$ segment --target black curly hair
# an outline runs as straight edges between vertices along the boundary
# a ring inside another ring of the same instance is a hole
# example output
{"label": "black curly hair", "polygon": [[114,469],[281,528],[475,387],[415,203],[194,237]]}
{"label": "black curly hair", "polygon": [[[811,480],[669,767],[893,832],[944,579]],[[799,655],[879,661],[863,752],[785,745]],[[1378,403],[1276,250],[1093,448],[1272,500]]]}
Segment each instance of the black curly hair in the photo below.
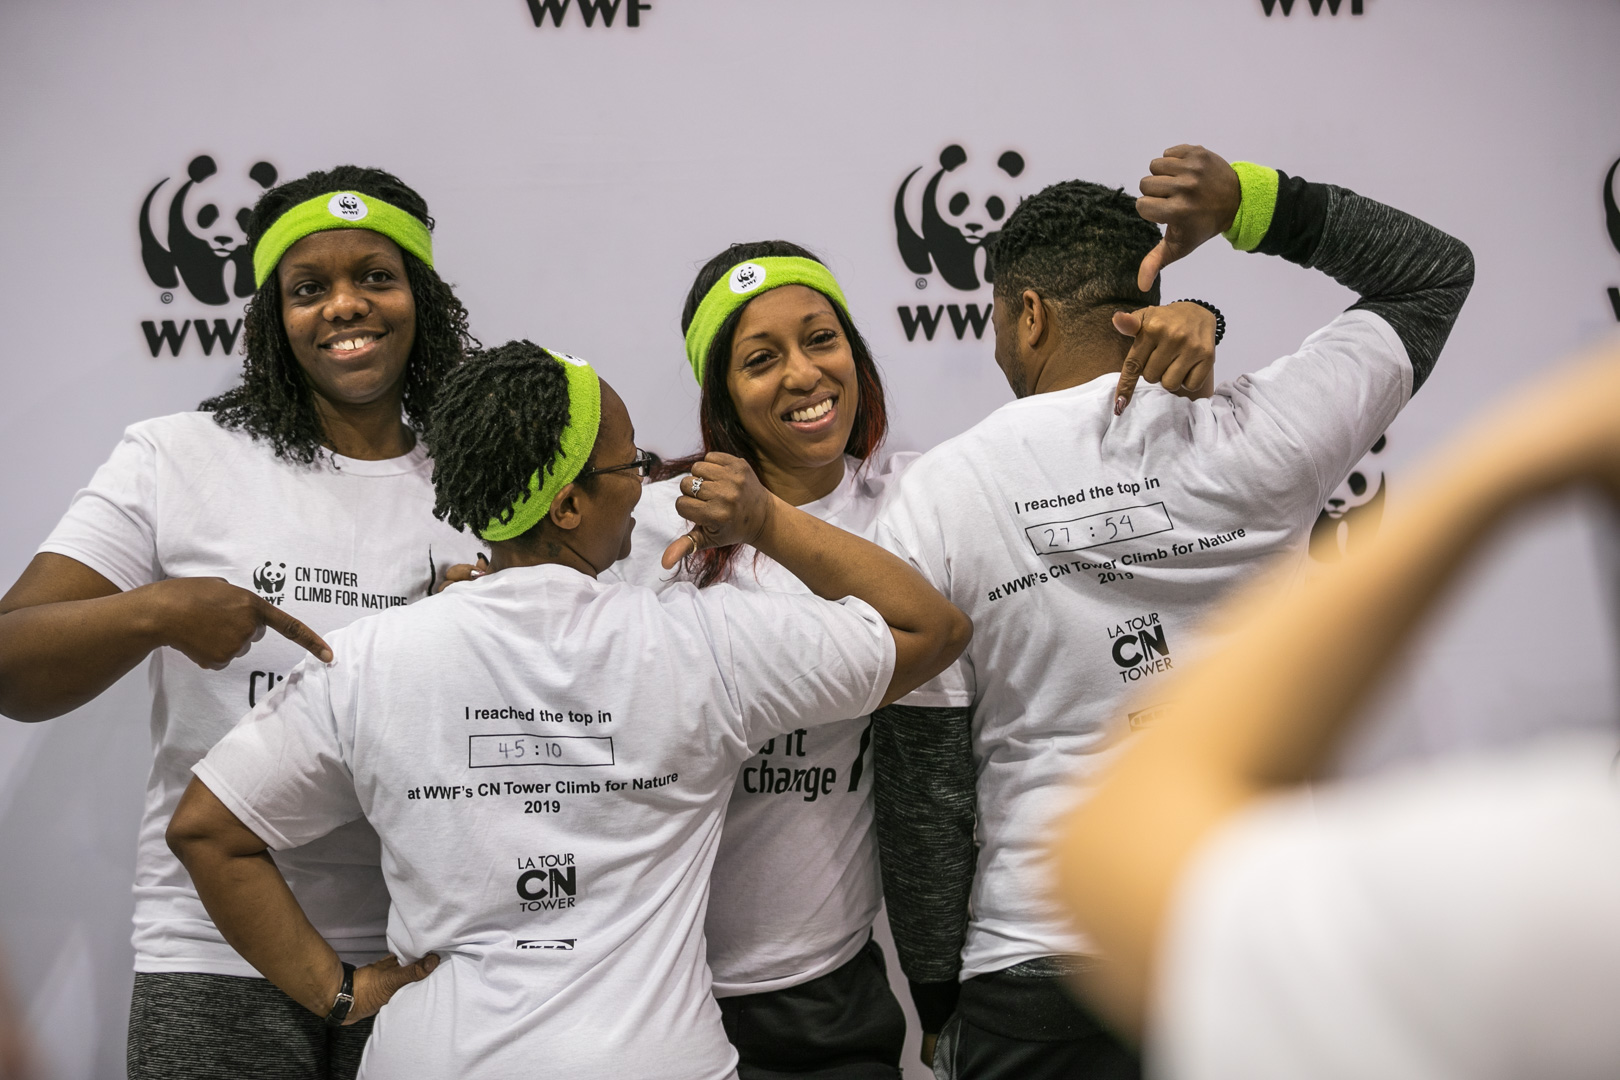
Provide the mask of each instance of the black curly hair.
{"label": "black curly hair", "polygon": [[[757,473],[761,466],[757,450],[742,423],[727,384],[734,335],[747,303],[733,311],[718,329],[707,354],[701,391],[700,422],[704,452],[721,452],[744,458]],[[834,302],[833,309],[851,349],[855,365],[858,403],[845,453],[864,461],[877,451],[887,432],[886,400],[878,367],[866,342],[844,309]],[[684,303],[680,324],[683,334],[689,328],[703,299],[718,281],[741,262],[768,257],[799,257],[822,263],[818,255],[799,245],[781,239],[733,244],[709,260],[698,272]],[[687,560],[695,582],[702,587],[727,579],[737,548],[704,549]],[[655,479],[665,479],[688,472],[692,464],[704,455],[700,454],[665,462],[653,473]]]}
{"label": "black curly hair", "polygon": [[1134,199],[1122,190],[1076,179],[1053,184],[1020,203],[990,243],[989,256],[994,265],[994,293],[997,303],[1009,304],[1026,290],[1032,290],[1056,307],[1058,318],[1070,325],[1096,309],[1135,308],[1159,304],[1159,281],[1144,293],[1135,285],[1141,261],[1161,239],[1158,228],[1138,215]]}
{"label": "black curly hair", "polygon": [[[434,464],[432,479],[436,495],[434,514],[455,528],[484,529],[492,519],[510,521],[515,503],[527,493],[536,469],[552,472],[571,413],[567,377],[561,362],[543,348],[525,340],[516,340],[475,352],[443,378],[423,436]],[[582,468],[588,468],[595,453],[594,447]]]}
{"label": "black curly hair", "polygon": [[[267,441],[277,456],[305,464],[313,462],[326,439],[307,379],[294,356],[283,324],[279,280],[273,272],[249,302],[244,317],[242,383],[199,404],[199,410],[212,412],[217,423]],[[477,342],[469,333],[467,312],[449,285],[433,269],[401,249],[415,308],[415,339],[406,369],[403,404],[410,426],[421,434],[444,377]],[[317,171],[266,191],[253,208],[246,230],[249,244],[255,247],[267,229],[288,209],[311,198],[338,190],[351,190],[379,198],[413,215],[431,230],[434,223],[423,197],[392,174],[379,169],[342,165],[327,171]]]}

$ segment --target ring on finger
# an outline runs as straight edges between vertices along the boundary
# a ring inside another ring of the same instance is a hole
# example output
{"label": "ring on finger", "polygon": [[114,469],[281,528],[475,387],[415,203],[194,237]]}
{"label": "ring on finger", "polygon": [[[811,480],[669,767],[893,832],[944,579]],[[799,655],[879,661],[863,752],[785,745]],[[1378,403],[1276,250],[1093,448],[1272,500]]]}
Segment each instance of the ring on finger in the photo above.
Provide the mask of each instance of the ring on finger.
{"label": "ring on finger", "polygon": [[690,487],[690,497],[698,497],[700,489],[704,481],[701,477],[693,476]]}

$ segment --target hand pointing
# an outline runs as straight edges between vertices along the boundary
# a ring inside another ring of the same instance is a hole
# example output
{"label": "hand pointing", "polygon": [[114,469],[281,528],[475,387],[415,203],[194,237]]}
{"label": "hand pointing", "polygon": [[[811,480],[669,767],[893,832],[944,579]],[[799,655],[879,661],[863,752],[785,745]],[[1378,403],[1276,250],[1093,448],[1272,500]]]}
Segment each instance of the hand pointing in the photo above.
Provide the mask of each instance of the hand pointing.
{"label": "hand pointing", "polygon": [[218,670],[247,653],[253,642],[261,639],[267,626],[325,662],[330,663],[334,657],[328,644],[309,627],[258,595],[215,577],[175,578],[142,587],[156,629],[157,643],[177,649],[201,667]]}
{"label": "hand pointing", "polygon": [[1183,144],[1165,150],[1165,155],[1150,162],[1150,174],[1139,182],[1142,197],[1137,200],[1138,213],[1146,220],[1167,226],[1163,237],[1144,259],[1139,267],[1138,288],[1146,293],[1164,267],[1190,254],[1204,242],[1230,228],[1240,206],[1242,195],[1239,177],[1226,160],[1200,146]]}
{"label": "hand pointing", "polygon": [[1112,318],[1114,328],[1120,333],[1134,339],[1121,371],[1116,390],[1114,413],[1120,416],[1131,399],[1138,379],[1145,379],[1181,396],[1195,399],[1211,396],[1215,384],[1214,373],[1216,318],[1210,311],[1198,304],[1178,302],[1167,306],[1143,308],[1133,312],[1116,312]]}

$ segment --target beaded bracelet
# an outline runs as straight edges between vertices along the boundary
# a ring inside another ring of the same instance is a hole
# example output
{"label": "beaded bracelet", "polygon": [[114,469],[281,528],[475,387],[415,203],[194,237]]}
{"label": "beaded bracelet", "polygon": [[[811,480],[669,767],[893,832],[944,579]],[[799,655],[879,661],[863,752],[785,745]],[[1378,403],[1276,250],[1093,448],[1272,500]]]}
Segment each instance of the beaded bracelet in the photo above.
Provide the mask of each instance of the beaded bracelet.
{"label": "beaded bracelet", "polygon": [[1223,315],[1219,309],[1211,303],[1204,300],[1192,298],[1183,298],[1172,303],[1190,302],[1203,307],[1215,315],[1216,323],[1215,342],[1218,346],[1224,336],[1226,328],[1226,323]]}

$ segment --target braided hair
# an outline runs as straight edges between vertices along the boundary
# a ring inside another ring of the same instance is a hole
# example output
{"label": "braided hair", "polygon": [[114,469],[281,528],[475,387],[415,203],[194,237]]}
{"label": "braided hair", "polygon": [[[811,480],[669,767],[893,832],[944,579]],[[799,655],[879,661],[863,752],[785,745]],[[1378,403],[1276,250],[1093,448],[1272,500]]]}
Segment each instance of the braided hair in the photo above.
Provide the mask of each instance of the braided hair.
{"label": "braided hair", "polygon": [[[760,470],[759,452],[745,430],[727,383],[734,335],[747,303],[733,311],[718,329],[705,360],[700,409],[700,427],[704,453],[719,452],[744,458],[757,474]],[[858,404],[845,453],[864,461],[876,452],[887,432],[886,405],[881,378],[868,345],[842,306],[831,304],[850,347],[855,364]],[[775,240],[733,244],[710,260],[699,270],[686,298],[680,323],[683,333],[690,327],[700,304],[712,287],[740,262],[769,257],[798,257],[823,262],[808,249],[787,241]],[[736,545],[702,550],[689,557],[685,567],[700,588],[728,579],[737,553]],[[653,475],[658,480],[687,473],[703,453],[663,463]]]}
{"label": "braided hair", "polygon": [[493,519],[510,521],[515,503],[530,492],[530,480],[537,470],[545,471],[555,462],[570,415],[569,385],[562,364],[544,349],[526,340],[516,340],[485,350],[476,350],[443,378],[423,436],[434,464],[432,479],[436,495],[434,514],[456,528],[484,529]]}
{"label": "braided hair", "polygon": [[[326,439],[308,380],[294,356],[282,319],[280,279],[273,272],[250,300],[244,315],[242,382],[223,393],[200,403],[198,410],[212,412],[217,423],[267,441],[278,457],[305,464],[313,462]],[[467,349],[478,344],[469,332],[467,311],[435,270],[401,249],[415,308],[415,338],[405,371],[403,405],[409,425],[420,434],[447,372],[459,363]],[[253,208],[245,231],[252,247],[285,211],[311,198],[337,190],[352,190],[386,201],[419,219],[431,230],[434,223],[423,197],[392,174],[378,169],[342,165],[327,171],[318,171],[268,190]]]}
{"label": "braided hair", "polygon": [[989,256],[994,268],[995,302],[1020,307],[1015,298],[1031,289],[1054,306],[1059,319],[1072,326],[1087,311],[1103,307],[1140,307],[1159,304],[1158,281],[1145,293],[1135,286],[1140,262],[1161,240],[1158,228],[1138,215],[1134,199],[1120,189],[1078,180],[1057,183],[1022,201],[991,241]]}

